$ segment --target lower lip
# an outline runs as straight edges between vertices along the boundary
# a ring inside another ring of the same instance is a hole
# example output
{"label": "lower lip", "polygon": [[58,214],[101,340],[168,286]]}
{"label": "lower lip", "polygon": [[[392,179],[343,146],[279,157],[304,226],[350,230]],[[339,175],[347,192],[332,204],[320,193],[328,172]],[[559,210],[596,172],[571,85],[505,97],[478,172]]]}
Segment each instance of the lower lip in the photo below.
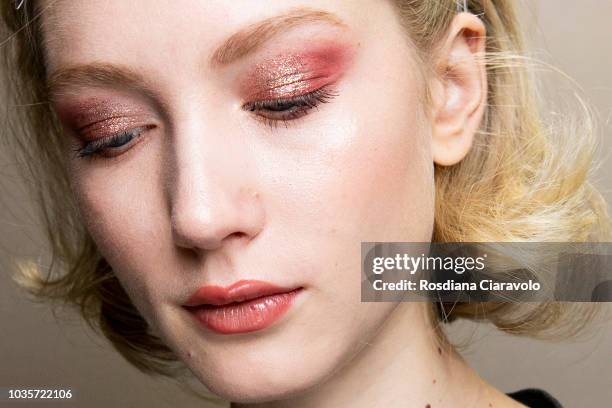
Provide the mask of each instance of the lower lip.
{"label": "lower lip", "polygon": [[198,321],[211,330],[220,334],[232,334],[252,332],[261,330],[271,325],[282,317],[289,309],[292,305],[296,296],[302,291],[302,287],[289,292],[265,296],[242,302],[237,302],[224,305],[206,305],[188,308],[189,312],[193,314]]}

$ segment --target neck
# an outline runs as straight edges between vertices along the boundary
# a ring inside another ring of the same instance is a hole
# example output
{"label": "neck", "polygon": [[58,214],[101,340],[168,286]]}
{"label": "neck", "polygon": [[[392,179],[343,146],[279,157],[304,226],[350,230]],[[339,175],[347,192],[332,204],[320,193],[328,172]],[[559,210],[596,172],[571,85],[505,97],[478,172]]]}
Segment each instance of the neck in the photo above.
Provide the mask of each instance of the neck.
{"label": "neck", "polygon": [[484,383],[480,378],[449,345],[440,342],[427,316],[426,303],[406,303],[399,305],[374,337],[350,360],[320,384],[299,394],[282,400],[253,404],[232,403],[231,408],[287,408],[342,407],[363,408],[375,406],[430,407],[440,408],[462,406],[466,407],[487,406],[490,402],[503,400],[505,396]]}

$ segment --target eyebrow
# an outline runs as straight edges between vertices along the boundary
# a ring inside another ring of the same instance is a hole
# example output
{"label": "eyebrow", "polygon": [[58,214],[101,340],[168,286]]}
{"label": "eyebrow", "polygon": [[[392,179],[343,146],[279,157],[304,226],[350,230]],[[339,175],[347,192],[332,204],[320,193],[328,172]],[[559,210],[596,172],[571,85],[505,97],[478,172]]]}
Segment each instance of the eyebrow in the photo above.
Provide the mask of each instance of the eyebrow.
{"label": "eyebrow", "polygon": [[[253,53],[274,37],[300,25],[316,23],[326,23],[337,27],[346,28],[346,24],[335,14],[325,11],[301,7],[290,9],[287,13],[270,17],[241,29],[226,39],[211,55],[209,63],[212,68],[230,64]],[[59,69],[51,73],[47,79],[47,89],[51,97],[60,94],[61,89],[76,85],[93,86],[111,85],[115,87],[126,87],[135,88],[150,94],[149,87],[146,80],[138,73],[130,68],[106,63],[96,62],[88,64],[77,65]]]}
{"label": "eyebrow", "polygon": [[337,27],[346,28],[346,24],[336,15],[329,12],[301,7],[290,10],[287,14],[271,17],[247,27],[230,36],[212,55],[211,60],[211,65],[216,66],[229,64],[245,56],[254,52],[274,36],[300,25],[312,23],[327,23]]}
{"label": "eyebrow", "polygon": [[140,90],[149,95],[154,96],[150,90],[151,88],[140,74],[127,67],[107,63],[93,62],[95,63],[84,64],[61,68],[49,75],[46,82],[47,86],[47,91],[51,98],[61,94],[62,89],[78,86],[101,86],[108,85],[116,88],[127,87]]}

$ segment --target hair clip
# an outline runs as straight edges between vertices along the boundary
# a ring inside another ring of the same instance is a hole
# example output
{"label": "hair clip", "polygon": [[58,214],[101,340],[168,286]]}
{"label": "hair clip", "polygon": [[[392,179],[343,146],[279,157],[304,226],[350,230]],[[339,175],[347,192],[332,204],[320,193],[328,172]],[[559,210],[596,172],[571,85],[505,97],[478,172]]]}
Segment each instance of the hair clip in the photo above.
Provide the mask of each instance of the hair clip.
{"label": "hair clip", "polygon": [[25,1],[26,0],[15,0],[15,9],[18,10],[24,5]]}
{"label": "hair clip", "polygon": [[456,0],[457,12],[457,13],[464,12],[469,12],[468,4],[468,0]]}

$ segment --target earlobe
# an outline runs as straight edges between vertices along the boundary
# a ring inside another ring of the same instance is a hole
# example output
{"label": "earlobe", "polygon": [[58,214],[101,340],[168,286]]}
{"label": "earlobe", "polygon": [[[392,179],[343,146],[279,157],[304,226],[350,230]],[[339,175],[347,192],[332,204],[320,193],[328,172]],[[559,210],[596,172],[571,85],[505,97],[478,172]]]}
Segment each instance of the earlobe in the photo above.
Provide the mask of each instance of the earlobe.
{"label": "earlobe", "polygon": [[479,18],[469,13],[461,13],[455,17],[437,57],[437,78],[433,80],[432,89],[433,110],[432,143],[433,161],[439,165],[450,166],[460,162],[467,154],[472,146],[474,137],[481,123],[486,103],[487,83],[485,61],[480,57],[484,54],[486,29]]}

